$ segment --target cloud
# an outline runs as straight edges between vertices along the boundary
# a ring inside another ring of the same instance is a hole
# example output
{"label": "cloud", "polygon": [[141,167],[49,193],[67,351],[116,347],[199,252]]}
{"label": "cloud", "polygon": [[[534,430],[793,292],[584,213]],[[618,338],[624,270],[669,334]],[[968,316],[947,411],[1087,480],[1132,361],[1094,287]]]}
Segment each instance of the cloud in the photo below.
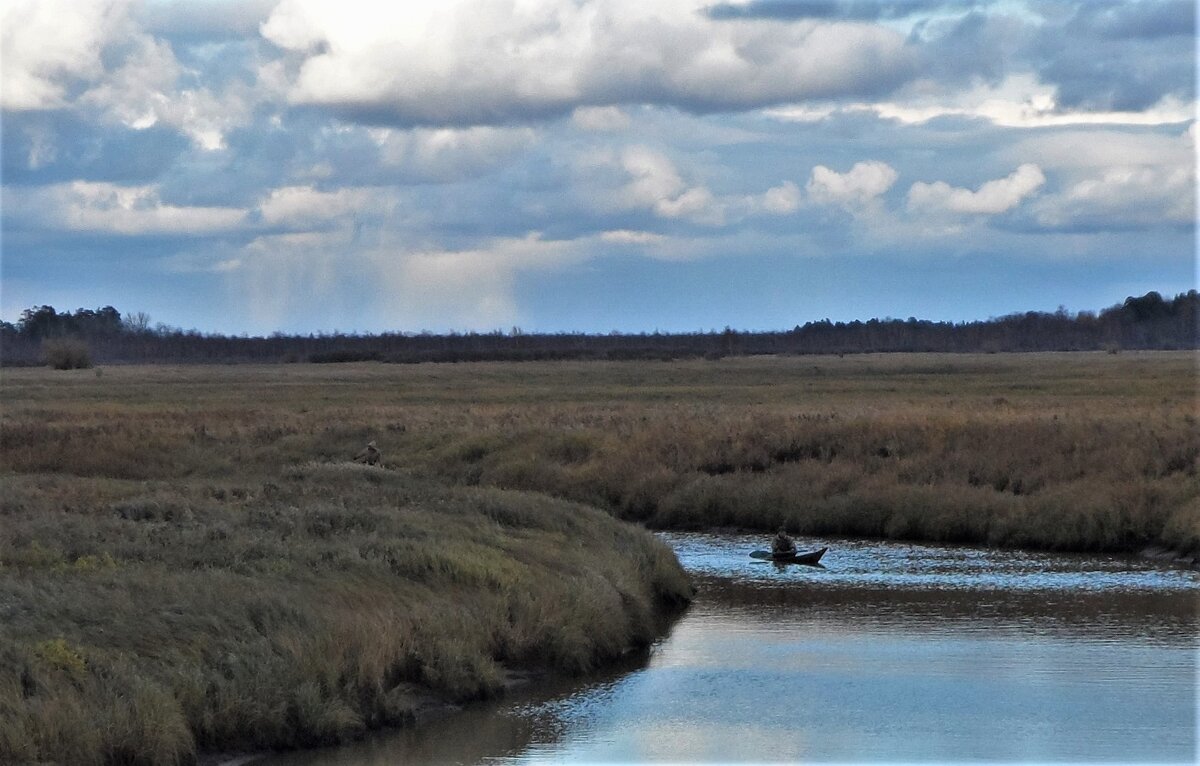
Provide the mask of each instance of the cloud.
{"label": "cloud", "polygon": [[73,180],[110,181],[128,185],[155,182],[175,164],[179,157],[190,153],[191,142],[172,128],[160,125],[142,130],[135,130],[107,121],[96,121],[72,110],[46,111],[3,111],[0,176],[6,185],[42,185]]}
{"label": "cloud", "polygon": [[102,81],[87,91],[81,98],[82,103],[106,111],[114,118],[127,126],[138,129],[150,127],[159,120],[158,112],[168,100],[164,93],[172,88],[182,71],[169,44],[146,36],[139,36],[132,42],[132,48],[120,66],[107,74]]}
{"label": "cloud", "polygon": [[760,206],[767,212],[779,215],[783,215],[795,212],[801,205],[801,196],[799,188],[793,182],[787,181],[780,185],[769,189],[761,196]]}
{"label": "cloud", "polygon": [[629,116],[620,107],[609,106],[605,107],[577,107],[572,114],[572,122],[578,127],[583,130],[599,132],[615,132],[623,130],[629,127],[631,123]]}
{"label": "cloud", "polygon": [[373,269],[365,269],[355,251],[352,234],[343,230],[306,232],[263,235],[255,238],[227,260],[233,265],[223,273],[227,290],[232,294],[230,302],[240,306],[245,315],[244,321],[256,332],[271,332],[290,323],[304,322],[333,329],[346,329],[347,318],[362,315],[355,305],[372,294],[363,290],[372,283]]}
{"label": "cloud", "polygon": [[231,128],[242,125],[248,120],[251,98],[246,85],[235,85],[218,96],[207,88],[178,88],[177,83],[186,74],[167,42],[139,34],[126,45],[130,50],[123,62],[77,99],[78,106],[97,109],[108,118],[131,128],[142,130],[160,123],[171,126],[190,138],[197,147],[210,151],[225,148],[224,134]]}
{"label": "cloud", "polygon": [[998,149],[1001,156],[1014,160],[1018,158],[1037,163],[1041,168],[1069,169],[1075,172],[1122,166],[1148,166],[1181,167],[1195,164],[1195,145],[1192,135],[1196,123],[1192,122],[1188,129],[1173,135],[1156,132],[1103,129],[1082,129],[1040,132]]}
{"label": "cloud", "polygon": [[1166,37],[1195,37],[1195,4],[1190,0],[1157,0],[1130,4],[1107,2],[1079,2],[1069,25],[1075,29],[1083,28],[1090,32],[1115,39],[1160,39]]}
{"label": "cloud", "polygon": [[827,19],[831,18],[863,20],[900,19],[941,11],[960,11],[987,5],[995,0],[905,0],[901,2],[881,2],[877,0],[751,0],[740,2],[723,2],[712,5],[705,9],[706,14],[715,19],[769,19],[776,20]]}
{"label": "cloud", "polygon": [[488,237],[458,248],[421,241],[404,230],[389,230],[373,241],[364,241],[349,229],[323,231],[264,234],[205,268],[221,272],[232,301],[244,304],[251,313],[255,331],[266,332],[294,324],[350,330],[346,322],[366,322],[373,326],[438,330],[506,328],[523,321],[525,316],[516,296],[517,281],[523,273],[556,271],[593,257],[593,238],[570,240],[546,239],[536,231],[517,237]]}
{"label": "cloud", "polygon": [[67,103],[71,85],[99,77],[104,71],[101,53],[108,40],[120,27],[128,3],[109,0],[36,0],[38,1],[5,3],[0,20],[0,47],[3,51],[3,65],[0,69],[0,107],[12,110],[35,110],[59,108]]}
{"label": "cloud", "polygon": [[[70,109],[101,114],[103,118],[140,131],[164,123],[189,137],[196,146],[209,151],[223,148],[225,132],[247,123],[252,104],[263,94],[251,94],[252,87],[235,77],[220,94],[206,86],[189,88],[178,84],[202,73],[181,66],[169,41],[146,33],[137,23],[146,20],[147,7],[124,0],[84,0],[64,2],[57,0],[19,0],[6,4],[0,24],[5,65],[0,70],[0,106],[9,111]],[[184,11],[180,4],[153,5],[150,19]],[[209,70],[218,70],[211,52],[204,63]]]}
{"label": "cloud", "polygon": [[1151,228],[1161,226],[1194,228],[1196,217],[1196,125],[1193,121],[1187,130],[1173,136],[1150,134],[1130,134],[1111,131],[1073,132],[1042,136],[1022,142],[1010,151],[1037,158],[1054,169],[1063,180],[1059,192],[1042,197],[1032,208],[1030,217],[1035,228],[1077,231],[1114,231]]}
{"label": "cloud", "polygon": [[67,102],[67,89],[75,82],[96,77],[102,72],[101,49],[118,22],[124,4],[102,0],[46,0],[39,2],[11,2],[5,5],[0,20],[0,48],[4,49],[4,66],[0,67],[0,105],[6,109],[53,109]]}
{"label": "cloud", "polygon": [[986,182],[976,191],[953,187],[942,181],[931,183],[917,182],[910,187],[907,200],[909,211],[924,211],[936,213],[983,214],[993,215],[1005,212],[1015,207],[1044,184],[1046,179],[1040,168],[1033,164],[1023,164],[1007,177]]}
{"label": "cloud", "polygon": [[319,191],[311,186],[292,186],[274,189],[264,198],[259,207],[262,222],[269,226],[311,230],[322,228],[329,223],[348,216],[357,218],[376,212],[388,205],[387,195],[374,192],[368,189],[343,187],[329,192]]}
{"label": "cloud", "polygon": [[650,4],[633,0],[535,0],[515,6],[502,0],[380,4],[350,0],[337,5],[307,0],[283,0],[262,28],[263,36],[301,61],[290,77],[288,96],[293,104],[327,107],[356,120],[397,125],[462,125],[507,123],[569,113],[577,108],[649,103],[700,111],[744,109],[805,98],[886,91],[912,75],[915,58],[900,34],[884,27],[854,23],[717,22],[697,12],[702,4],[685,0]]}
{"label": "cloud", "polygon": [[158,37],[202,43],[255,38],[258,34],[259,26],[266,21],[277,0],[176,0],[154,0],[150,2],[139,2],[133,8],[132,15],[146,31]]}
{"label": "cloud", "polygon": [[[523,271],[556,269],[586,258],[586,253],[577,242],[562,240],[544,240],[538,232],[517,238],[498,238],[482,243],[480,247],[458,250],[435,249],[408,253],[398,259],[398,269],[387,269],[399,312],[412,324],[419,317],[440,317],[445,326],[498,327],[521,321],[522,316],[514,294],[516,276]],[[380,251],[374,256],[376,264],[387,265],[391,259]]]}
{"label": "cloud", "polygon": [[1098,176],[1078,181],[1059,193],[1042,199],[1033,207],[1032,216],[1038,225],[1048,229],[1085,231],[1139,229],[1161,225],[1194,227],[1196,206],[1195,174],[1192,166],[1182,166],[1173,168],[1123,167],[1107,169]]}
{"label": "cloud", "polygon": [[621,230],[611,230],[600,233],[600,240],[604,242],[625,245],[654,245],[663,243],[667,238],[663,235],[645,231]]}
{"label": "cloud", "polygon": [[778,107],[765,111],[770,117],[790,122],[814,123],[839,115],[868,113],[904,124],[918,125],[945,118],[977,119],[999,126],[1017,128],[1039,128],[1081,125],[1158,125],[1184,123],[1194,118],[1194,106],[1170,95],[1164,96],[1157,104],[1135,111],[1065,109],[1057,102],[1056,87],[1042,83],[1031,73],[1010,75],[996,84],[979,79],[960,91],[937,89],[932,93],[924,89],[902,90],[895,95],[900,97],[876,102],[853,102],[841,104],[807,104]]}
{"label": "cloud", "polygon": [[1195,3],[1190,0],[1154,0],[1147,2],[1080,2],[1059,30],[1040,30],[1033,45],[1033,55],[1042,61],[1040,70],[1045,77],[1059,86],[1059,99],[1067,105],[1096,110],[1141,111],[1170,95],[1184,103],[1195,101]]}
{"label": "cloud", "polygon": [[667,156],[644,146],[634,146],[624,149],[617,161],[629,180],[612,194],[612,200],[619,209],[648,209],[661,218],[681,218],[705,225],[721,225],[724,221],[724,210],[709,189],[701,185],[690,185],[683,180],[675,166]]}
{"label": "cloud", "polygon": [[686,179],[670,158],[661,152],[643,145],[626,147],[618,153],[603,151],[586,152],[576,158],[577,197],[602,211],[647,211],[660,219],[686,222],[706,227],[724,226],[752,216],[791,214],[800,207],[801,193],[795,183],[786,180],[757,195],[715,194],[708,186]]}
{"label": "cloud", "polygon": [[859,208],[870,203],[891,188],[899,176],[897,171],[886,163],[879,161],[865,161],[857,163],[846,173],[838,173],[823,165],[814,167],[806,187],[809,200],[816,204],[840,206],[849,209]]}
{"label": "cloud", "polygon": [[191,236],[202,236],[239,229],[245,225],[246,211],[231,207],[180,206],[162,202],[156,185],[125,186],[104,182],[76,181],[24,190],[4,189],[5,218],[19,224],[70,231],[133,236],[169,234]]}
{"label": "cloud", "polygon": [[450,181],[480,176],[503,165],[534,144],[539,133],[531,128],[505,128],[478,126],[464,129],[451,128],[398,130],[387,128],[371,128],[368,133],[379,148],[379,157],[387,167],[401,169],[420,179]]}
{"label": "cloud", "polygon": [[1182,3],[1151,0],[1144,2],[1090,2],[998,4],[955,17],[934,18],[914,29],[921,50],[923,78],[945,86],[980,78],[995,83],[1010,75],[1030,75],[1054,89],[1055,101],[1063,112],[1142,112],[1169,97],[1188,105],[1195,100],[1194,40],[1194,11]]}

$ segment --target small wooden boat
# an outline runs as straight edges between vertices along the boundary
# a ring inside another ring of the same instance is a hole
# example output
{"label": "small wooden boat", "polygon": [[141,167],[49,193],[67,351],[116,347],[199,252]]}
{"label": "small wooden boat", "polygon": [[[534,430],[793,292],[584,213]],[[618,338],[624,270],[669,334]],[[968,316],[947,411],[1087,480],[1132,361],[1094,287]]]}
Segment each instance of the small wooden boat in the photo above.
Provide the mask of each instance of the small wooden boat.
{"label": "small wooden boat", "polygon": [[818,564],[823,555],[829,550],[826,546],[818,550],[807,552],[797,552],[775,553],[771,551],[759,550],[751,552],[750,556],[757,559],[763,559],[781,563],[792,563],[814,565]]}

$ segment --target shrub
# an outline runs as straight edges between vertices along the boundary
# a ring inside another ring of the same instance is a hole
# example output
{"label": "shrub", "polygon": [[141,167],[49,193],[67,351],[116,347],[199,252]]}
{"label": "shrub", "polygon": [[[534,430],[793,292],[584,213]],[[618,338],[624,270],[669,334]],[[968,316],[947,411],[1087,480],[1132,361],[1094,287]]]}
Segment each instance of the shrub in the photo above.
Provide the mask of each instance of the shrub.
{"label": "shrub", "polygon": [[48,667],[65,672],[74,677],[81,676],[85,671],[86,663],[83,657],[62,638],[57,638],[40,642],[35,646],[34,655]]}
{"label": "shrub", "polygon": [[92,368],[92,362],[89,350],[86,343],[82,340],[77,338],[57,338],[48,340],[43,343],[43,352],[48,366],[61,370],[80,369]]}
{"label": "shrub", "polygon": [[309,362],[316,364],[345,363],[372,361],[382,361],[382,354],[377,351],[339,350],[309,354]]}

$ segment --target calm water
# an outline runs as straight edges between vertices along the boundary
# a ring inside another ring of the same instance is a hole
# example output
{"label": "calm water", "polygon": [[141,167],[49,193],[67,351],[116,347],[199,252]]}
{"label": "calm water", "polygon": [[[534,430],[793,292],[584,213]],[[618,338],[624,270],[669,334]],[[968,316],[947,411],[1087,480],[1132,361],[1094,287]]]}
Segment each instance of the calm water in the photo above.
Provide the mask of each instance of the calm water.
{"label": "calm water", "polygon": [[821,568],[776,565],[748,558],[750,549],[765,547],[763,536],[663,534],[702,588],[696,603],[649,655],[601,677],[540,686],[415,729],[382,735],[355,746],[272,758],[273,765],[440,763],[539,764],[574,762],[888,761],[1193,762],[1197,756],[1197,651],[1200,573],[1126,558],[1067,556],[872,542],[805,540],[801,547],[832,546]]}

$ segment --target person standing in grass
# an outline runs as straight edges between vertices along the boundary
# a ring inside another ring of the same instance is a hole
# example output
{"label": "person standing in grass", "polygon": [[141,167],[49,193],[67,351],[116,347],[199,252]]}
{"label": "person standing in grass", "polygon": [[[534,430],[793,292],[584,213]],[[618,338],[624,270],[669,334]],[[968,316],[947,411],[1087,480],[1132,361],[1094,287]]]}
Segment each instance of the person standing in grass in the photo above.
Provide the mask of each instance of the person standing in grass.
{"label": "person standing in grass", "polygon": [[781,526],[772,542],[772,554],[795,554],[796,550],[796,546],[794,540],[786,533],[786,528]]}

